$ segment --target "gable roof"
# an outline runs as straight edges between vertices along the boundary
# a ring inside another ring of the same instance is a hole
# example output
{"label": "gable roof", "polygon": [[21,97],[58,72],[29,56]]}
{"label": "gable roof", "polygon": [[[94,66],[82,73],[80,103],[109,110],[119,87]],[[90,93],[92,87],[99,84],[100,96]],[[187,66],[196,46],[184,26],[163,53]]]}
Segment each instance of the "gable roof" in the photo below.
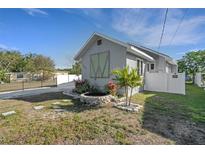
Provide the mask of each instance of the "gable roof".
{"label": "gable roof", "polygon": [[80,59],[80,56],[83,55],[86,50],[85,50],[89,45],[92,41],[92,40],[96,40],[94,39],[100,37],[110,41],[114,43],[118,44],[127,48],[129,46],[128,44],[123,42],[116,39],[114,39],[105,35],[95,32],[94,32],[85,43],[79,51],[74,58],[76,60]]}
{"label": "gable roof", "polygon": [[79,60],[82,55],[86,52],[86,50],[89,46],[89,44],[93,43],[94,40],[99,37],[103,38],[112,42],[120,45],[128,49],[126,50],[134,54],[139,55],[146,59],[150,61],[152,61],[155,59],[143,51],[148,51],[146,52],[151,53],[160,56],[164,57],[170,64],[176,65],[176,63],[171,57],[167,55],[151,49],[138,44],[131,43],[127,43],[110,37],[96,32],[94,32],[91,36],[85,43],[83,46],[79,51],[74,58],[75,60]]}

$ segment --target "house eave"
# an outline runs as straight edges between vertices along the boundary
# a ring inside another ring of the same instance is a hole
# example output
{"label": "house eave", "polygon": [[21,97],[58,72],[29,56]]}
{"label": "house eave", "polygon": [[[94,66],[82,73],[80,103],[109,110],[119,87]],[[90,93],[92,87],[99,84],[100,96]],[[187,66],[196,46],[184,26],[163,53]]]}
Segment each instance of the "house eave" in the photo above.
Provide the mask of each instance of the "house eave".
{"label": "house eave", "polygon": [[74,60],[78,61],[80,60],[82,55],[86,52],[86,48],[87,46],[94,37],[100,37],[108,40],[112,42],[120,45],[127,48],[128,46],[129,48],[129,45],[123,42],[116,39],[111,38],[102,34],[98,33],[94,32],[96,33],[93,33],[89,39],[85,42],[82,48],[80,48],[80,49],[76,55],[75,54]]}
{"label": "house eave", "polygon": [[149,55],[145,53],[142,51],[141,51],[133,46],[129,46],[131,47],[127,48],[127,51],[140,57],[146,60],[151,62],[155,61],[155,59]]}

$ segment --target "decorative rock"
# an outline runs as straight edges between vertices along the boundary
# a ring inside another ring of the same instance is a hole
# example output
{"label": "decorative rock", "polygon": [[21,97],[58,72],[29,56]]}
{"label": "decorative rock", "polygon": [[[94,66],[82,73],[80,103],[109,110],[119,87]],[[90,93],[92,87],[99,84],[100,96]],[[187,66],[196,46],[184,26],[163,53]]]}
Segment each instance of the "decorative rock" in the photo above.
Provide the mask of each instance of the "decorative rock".
{"label": "decorative rock", "polygon": [[98,105],[111,103],[114,98],[115,100],[115,97],[111,95],[99,96],[89,96],[85,95],[86,93],[85,94],[81,94],[80,97],[80,101],[83,102],[88,105]]}
{"label": "decorative rock", "polygon": [[8,112],[2,113],[3,116],[7,116],[17,113],[14,111],[10,111]]}
{"label": "decorative rock", "polygon": [[123,110],[134,112],[138,112],[142,107],[142,106],[138,104],[133,104],[132,102],[129,106],[124,103],[126,102],[121,102],[123,103],[114,104],[115,107]]}
{"label": "decorative rock", "polygon": [[44,106],[34,106],[33,108],[36,110],[40,110],[44,108]]}
{"label": "decorative rock", "polygon": [[61,107],[59,106],[54,106],[51,108],[56,109],[61,109]]}
{"label": "decorative rock", "polygon": [[51,103],[54,105],[58,105],[62,103],[59,102],[58,102]]}
{"label": "decorative rock", "polygon": [[62,109],[58,108],[60,109],[56,109],[53,111],[58,112],[66,112],[67,110],[66,109]]}

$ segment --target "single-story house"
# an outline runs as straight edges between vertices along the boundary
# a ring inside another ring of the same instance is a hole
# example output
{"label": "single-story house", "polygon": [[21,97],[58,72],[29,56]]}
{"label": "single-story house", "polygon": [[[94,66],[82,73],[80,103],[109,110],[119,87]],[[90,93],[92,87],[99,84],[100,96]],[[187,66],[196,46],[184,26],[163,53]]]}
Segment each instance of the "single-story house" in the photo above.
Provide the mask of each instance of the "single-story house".
{"label": "single-story house", "polygon": [[167,73],[177,73],[178,69],[176,61],[168,55],[155,51],[146,47],[132,43],[128,43],[97,33],[93,33],[91,37],[87,41],[73,59],[81,62],[82,68],[82,79],[87,79],[91,83],[96,86],[100,88],[104,88],[108,81],[113,79],[112,70],[119,69],[123,68],[127,66],[138,69],[138,72],[143,78],[147,72],[153,73],[151,72],[160,73],[158,72]]}
{"label": "single-story house", "polygon": [[31,74],[26,72],[11,72],[6,74],[9,76],[9,81],[12,82],[17,82],[26,81],[30,80],[31,76]]}

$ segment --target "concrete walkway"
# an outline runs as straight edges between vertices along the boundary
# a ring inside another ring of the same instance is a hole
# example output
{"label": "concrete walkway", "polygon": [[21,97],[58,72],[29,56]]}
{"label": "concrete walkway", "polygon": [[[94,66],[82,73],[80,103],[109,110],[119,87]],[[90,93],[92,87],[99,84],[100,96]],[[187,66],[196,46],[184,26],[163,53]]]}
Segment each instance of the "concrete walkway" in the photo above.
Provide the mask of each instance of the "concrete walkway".
{"label": "concrete walkway", "polygon": [[15,91],[5,92],[1,92],[0,95],[0,99],[7,99],[20,97],[25,96],[37,95],[45,93],[58,92],[64,91],[66,90],[73,89],[74,87],[74,83],[72,82],[68,82],[70,83],[66,83],[56,86],[58,87],[49,87],[39,88],[31,89],[21,90]]}

